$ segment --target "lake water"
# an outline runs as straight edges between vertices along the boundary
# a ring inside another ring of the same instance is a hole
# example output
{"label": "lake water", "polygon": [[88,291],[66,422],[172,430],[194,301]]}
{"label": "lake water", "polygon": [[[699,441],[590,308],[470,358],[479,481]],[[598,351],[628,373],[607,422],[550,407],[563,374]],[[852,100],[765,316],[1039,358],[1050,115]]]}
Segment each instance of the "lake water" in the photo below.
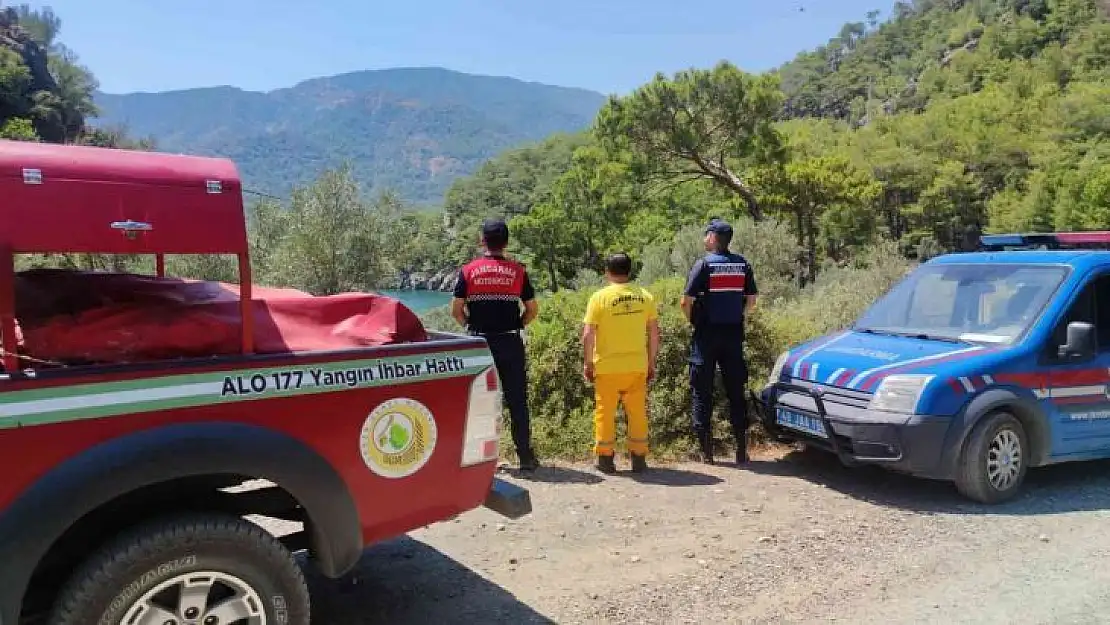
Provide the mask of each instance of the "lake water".
{"label": "lake water", "polygon": [[430,309],[447,305],[450,301],[452,294],[448,292],[444,292],[421,290],[382,290],[378,292],[385,296],[396,298],[416,313],[422,313]]}

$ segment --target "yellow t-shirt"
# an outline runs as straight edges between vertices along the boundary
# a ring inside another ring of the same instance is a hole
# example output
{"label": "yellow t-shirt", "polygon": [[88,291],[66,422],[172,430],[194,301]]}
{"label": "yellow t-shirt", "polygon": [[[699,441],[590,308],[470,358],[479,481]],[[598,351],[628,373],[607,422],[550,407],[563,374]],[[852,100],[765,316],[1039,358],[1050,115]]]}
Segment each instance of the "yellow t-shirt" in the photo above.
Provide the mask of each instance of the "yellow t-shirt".
{"label": "yellow t-shirt", "polygon": [[646,289],[630,283],[609,285],[595,292],[588,301],[584,323],[597,326],[594,356],[595,374],[646,372],[648,363],[648,336],[647,325],[649,320],[657,319],[657,312],[653,296]]}

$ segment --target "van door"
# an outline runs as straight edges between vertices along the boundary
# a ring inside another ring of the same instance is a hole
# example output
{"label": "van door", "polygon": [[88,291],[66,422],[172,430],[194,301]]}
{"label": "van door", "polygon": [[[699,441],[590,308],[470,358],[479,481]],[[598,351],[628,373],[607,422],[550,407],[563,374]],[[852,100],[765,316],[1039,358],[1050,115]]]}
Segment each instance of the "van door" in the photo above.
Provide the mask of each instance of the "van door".
{"label": "van door", "polygon": [[[1040,400],[1051,420],[1052,435],[1050,456],[1061,459],[1103,455],[1110,451],[1110,338],[1110,274],[1102,273],[1091,277],[1056,327],[1042,357],[1042,363],[1046,363],[1045,375],[1047,395]],[[1085,361],[1062,361],[1058,354],[1058,347],[1066,342],[1066,326],[1072,321],[1085,321],[1095,325],[1099,349],[1094,357]]]}

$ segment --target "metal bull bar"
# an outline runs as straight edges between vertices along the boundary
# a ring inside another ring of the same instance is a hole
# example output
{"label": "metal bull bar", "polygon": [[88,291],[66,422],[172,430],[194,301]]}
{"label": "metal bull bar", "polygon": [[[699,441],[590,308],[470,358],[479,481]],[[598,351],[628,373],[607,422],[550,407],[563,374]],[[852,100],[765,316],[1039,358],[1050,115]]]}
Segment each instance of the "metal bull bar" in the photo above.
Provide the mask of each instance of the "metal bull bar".
{"label": "metal bull bar", "polygon": [[[776,438],[790,437],[829,448],[844,464],[854,464],[851,456],[840,445],[829,420],[823,397],[824,392],[821,388],[802,386],[794,383],[777,381],[770,386],[774,392],[770,402],[765,402],[759,397],[752,393],[761,414],[761,420],[766,431]],[[789,434],[784,435],[783,430],[776,421],[777,396],[783,392],[792,392],[810,397],[814,402],[816,412],[791,406],[789,410],[813,416],[820,421],[826,434],[826,440],[802,431],[788,430]]]}

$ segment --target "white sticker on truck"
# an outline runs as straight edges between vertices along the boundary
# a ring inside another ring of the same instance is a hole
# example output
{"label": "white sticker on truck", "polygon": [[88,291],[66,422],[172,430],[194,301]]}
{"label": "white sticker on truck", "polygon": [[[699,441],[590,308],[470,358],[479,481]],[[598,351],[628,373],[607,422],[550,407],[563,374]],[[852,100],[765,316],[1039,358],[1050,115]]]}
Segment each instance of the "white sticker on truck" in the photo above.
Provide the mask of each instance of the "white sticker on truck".
{"label": "white sticker on truck", "polygon": [[419,401],[408,398],[396,398],[381,403],[370,412],[363,424],[360,440],[360,451],[363,461],[370,470],[383,477],[393,479],[407,477],[419,471],[432,456],[437,440],[437,427],[432,412]]}
{"label": "white sticker on truck", "polygon": [[477,374],[494,363],[488,350],[465,349],[429,354],[340,361],[297,367],[269,367],[158,376],[0,392],[0,429],[145,412],[211,405],[277,396],[301,395],[380,387],[397,387],[406,384]]}

